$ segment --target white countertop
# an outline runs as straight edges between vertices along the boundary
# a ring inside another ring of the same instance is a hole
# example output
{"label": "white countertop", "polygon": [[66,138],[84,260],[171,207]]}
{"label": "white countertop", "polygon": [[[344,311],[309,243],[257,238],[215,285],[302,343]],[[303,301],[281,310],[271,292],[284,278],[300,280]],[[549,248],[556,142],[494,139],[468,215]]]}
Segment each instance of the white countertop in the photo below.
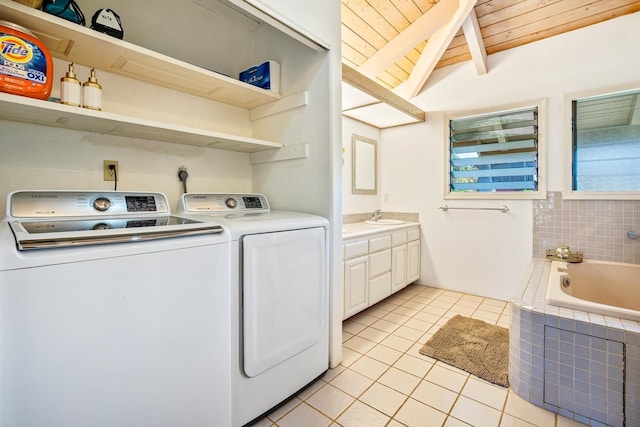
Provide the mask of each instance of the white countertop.
{"label": "white countertop", "polygon": [[353,223],[343,224],[342,228],[343,230],[342,236],[343,240],[360,237],[383,232],[394,231],[411,228],[421,225],[419,222],[406,222],[403,224],[367,224],[363,222]]}

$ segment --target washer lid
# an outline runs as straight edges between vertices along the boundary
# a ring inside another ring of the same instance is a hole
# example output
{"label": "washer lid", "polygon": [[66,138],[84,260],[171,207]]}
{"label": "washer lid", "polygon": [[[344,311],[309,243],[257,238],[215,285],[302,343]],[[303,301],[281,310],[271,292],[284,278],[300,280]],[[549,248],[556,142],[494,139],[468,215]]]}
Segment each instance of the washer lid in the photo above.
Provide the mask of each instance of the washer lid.
{"label": "washer lid", "polygon": [[19,250],[67,247],[152,240],[174,237],[219,233],[224,231],[221,226],[194,219],[183,218],[170,215],[167,199],[162,193],[63,191],[23,191],[11,193],[7,209],[9,213],[8,221]]}
{"label": "washer lid", "polygon": [[223,233],[223,228],[219,225],[171,216],[152,219],[148,218],[110,219],[61,220],[57,221],[38,220],[28,221],[11,221],[9,224],[14,235],[18,249],[23,250],[70,247],[117,243],[135,242],[200,235]]}

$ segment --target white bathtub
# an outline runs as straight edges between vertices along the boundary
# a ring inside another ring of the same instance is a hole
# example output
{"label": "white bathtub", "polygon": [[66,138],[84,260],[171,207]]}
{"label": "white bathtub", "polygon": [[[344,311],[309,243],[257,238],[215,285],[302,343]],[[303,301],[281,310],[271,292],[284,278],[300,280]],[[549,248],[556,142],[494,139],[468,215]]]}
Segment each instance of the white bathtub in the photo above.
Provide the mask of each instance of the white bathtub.
{"label": "white bathtub", "polygon": [[[553,261],[547,287],[546,300],[547,304],[579,310],[587,312],[640,321],[640,265],[589,260],[579,263],[570,263]],[[563,286],[563,281],[568,282],[569,286]],[[569,277],[567,281],[564,277]]]}

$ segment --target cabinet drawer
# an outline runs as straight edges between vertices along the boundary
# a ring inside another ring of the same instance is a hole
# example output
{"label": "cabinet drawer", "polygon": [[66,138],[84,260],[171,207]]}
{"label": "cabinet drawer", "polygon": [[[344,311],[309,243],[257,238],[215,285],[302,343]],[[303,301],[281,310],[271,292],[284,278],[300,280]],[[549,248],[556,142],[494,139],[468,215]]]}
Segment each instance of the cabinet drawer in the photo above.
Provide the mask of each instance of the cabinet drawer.
{"label": "cabinet drawer", "polygon": [[369,239],[369,253],[380,251],[385,249],[389,249],[391,246],[391,238],[390,234],[385,236]]}
{"label": "cabinet drawer", "polygon": [[412,241],[419,240],[420,236],[419,228],[415,228],[417,229],[412,229],[407,232],[408,237],[407,241],[411,242]]}
{"label": "cabinet drawer", "polygon": [[368,254],[368,240],[346,243],[345,242],[343,249],[343,255],[345,260],[353,258],[364,255]]}
{"label": "cabinet drawer", "polygon": [[372,278],[391,270],[391,249],[386,249],[386,250],[374,253],[369,255],[369,277]]}
{"label": "cabinet drawer", "polygon": [[392,234],[392,245],[393,247],[401,245],[406,243],[407,241],[407,232],[405,231],[401,231],[403,232],[399,232]]}

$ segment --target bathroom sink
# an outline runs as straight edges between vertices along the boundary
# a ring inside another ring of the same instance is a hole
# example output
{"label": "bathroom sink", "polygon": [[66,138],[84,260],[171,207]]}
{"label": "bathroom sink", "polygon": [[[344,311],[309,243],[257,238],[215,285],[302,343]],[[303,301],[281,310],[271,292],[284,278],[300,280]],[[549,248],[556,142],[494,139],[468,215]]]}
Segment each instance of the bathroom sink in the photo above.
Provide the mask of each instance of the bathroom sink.
{"label": "bathroom sink", "polygon": [[364,222],[370,225],[400,225],[405,223],[406,222],[402,220],[390,219],[379,219],[376,221],[368,220]]}

